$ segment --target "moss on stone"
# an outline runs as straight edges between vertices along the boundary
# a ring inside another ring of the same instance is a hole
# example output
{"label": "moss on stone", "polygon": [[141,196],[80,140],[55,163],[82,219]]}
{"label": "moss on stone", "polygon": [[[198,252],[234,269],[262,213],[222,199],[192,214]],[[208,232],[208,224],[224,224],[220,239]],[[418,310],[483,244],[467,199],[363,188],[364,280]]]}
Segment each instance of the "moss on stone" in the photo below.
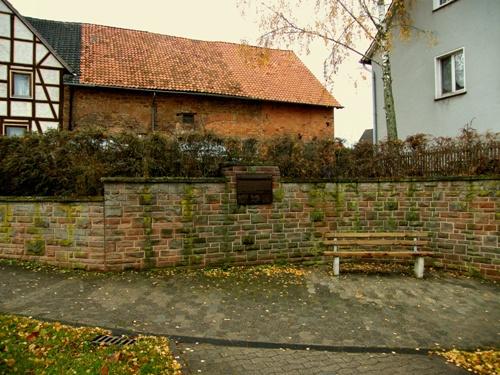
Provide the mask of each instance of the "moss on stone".
{"label": "moss on stone", "polygon": [[385,223],[384,227],[388,230],[396,230],[397,228],[397,221],[393,218],[389,218]]}
{"label": "moss on stone", "polygon": [[323,211],[318,210],[314,210],[316,211],[311,212],[310,217],[311,222],[318,222],[323,221],[325,216]]}
{"label": "moss on stone", "polygon": [[161,236],[165,238],[171,238],[173,235],[173,229],[168,228],[165,228],[161,229]]}
{"label": "moss on stone", "polygon": [[415,211],[407,211],[405,215],[405,220],[408,221],[418,221],[420,218],[419,212]]}
{"label": "moss on stone", "polygon": [[384,206],[385,210],[390,211],[394,211],[398,209],[399,205],[397,201],[387,201]]}
{"label": "moss on stone", "polygon": [[246,236],[242,238],[242,244],[245,245],[254,245],[255,243],[255,236]]}
{"label": "moss on stone", "polygon": [[284,198],[285,194],[285,192],[283,188],[277,188],[279,189],[275,189],[273,193],[273,197],[274,201],[278,202],[282,202]]}
{"label": "moss on stone", "polygon": [[62,239],[64,240],[59,240],[58,243],[60,246],[69,247],[73,245],[73,241],[69,239]]}
{"label": "moss on stone", "polygon": [[38,239],[37,240],[33,240],[27,241],[26,246],[26,253],[29,255],[41,256],[45,255],[45,241]]}
{"label": "moss on stone", "polygon": [[145,191],[141,193],[139,197],[139,204],[142,205],[152,205],[154,202],[154,196],[151,192],[147,191]]}

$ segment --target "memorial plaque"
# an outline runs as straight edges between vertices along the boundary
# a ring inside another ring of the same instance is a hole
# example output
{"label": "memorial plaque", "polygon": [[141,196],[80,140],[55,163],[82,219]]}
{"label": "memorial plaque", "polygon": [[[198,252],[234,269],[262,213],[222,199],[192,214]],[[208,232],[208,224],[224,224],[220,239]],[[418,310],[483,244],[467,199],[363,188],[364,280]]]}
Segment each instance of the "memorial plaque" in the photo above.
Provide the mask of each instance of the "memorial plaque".
{"label": "memorial plaque", "polygon": [[248,205],[271,204],[273,200],[272,181],[272,175],[260,174],[238,174],[236,178],[237,204],[242,205]]}

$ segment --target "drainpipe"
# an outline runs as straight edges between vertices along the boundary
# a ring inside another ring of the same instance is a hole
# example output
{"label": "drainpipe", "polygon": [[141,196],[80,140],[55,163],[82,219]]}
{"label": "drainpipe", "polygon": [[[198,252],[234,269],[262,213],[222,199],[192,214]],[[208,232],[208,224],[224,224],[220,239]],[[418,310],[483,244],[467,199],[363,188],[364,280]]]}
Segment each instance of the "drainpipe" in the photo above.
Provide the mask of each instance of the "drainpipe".
{"label": "drainpipe", "polygon": [[69,111],[68,126],[68,130],[73,130],[73,111],[74,91],[74,87],[70,85],[69,88]]}
{"label": "drainpipe", "polygon": [[378,128],[377,115],[378,115],[377,111],[377,107],[376,86],[376,74],[372,64],[372,95],[373,101],[372,99],[373,113],[373,143],[376,144],[378,143]]}
{"label": "drainpipe", "polygon": [[152,106],[151,109],[151,128],[152,132],[154,132],[156,127],[156,119],[157,109],[156,96],[157,96],[156,92],[153,92]]}

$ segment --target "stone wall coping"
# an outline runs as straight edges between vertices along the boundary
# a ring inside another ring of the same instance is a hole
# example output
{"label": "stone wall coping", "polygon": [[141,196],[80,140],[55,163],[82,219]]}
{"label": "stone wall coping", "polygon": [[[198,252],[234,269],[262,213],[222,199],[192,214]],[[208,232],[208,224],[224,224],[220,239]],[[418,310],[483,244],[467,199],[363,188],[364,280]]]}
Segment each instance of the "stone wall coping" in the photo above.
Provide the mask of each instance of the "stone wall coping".
{"label": "stone wall coping", "polygon": [[104,184],[111,183],[120,183],[143,184],[168,183],[186,183],[190,184],[205,183],[227,183],[227,177],[203,177],[199,178],[189,177],[155,177],[151,178],[141,177],[105,177],[100,179]]}
{"label": "stone wall coping", "polygon": [[437,182],[460,181],[500,181],[500,175],[495,175],[493,176],[448,176],[426,177],[415,177],[393,178],[354,178],[348,179],[344,178],[340,179],[319,179],[321,178],[314,179],[292,178],[281,178],[281,183],[377,183],[400,182]]}
{"label": "stone wall coping", "polygon": [[40,202],[73,203],[98,202],[104,202],[104,196],[75,197],[48,196],[47,196],[0,196],[0,203],[5,202]]}

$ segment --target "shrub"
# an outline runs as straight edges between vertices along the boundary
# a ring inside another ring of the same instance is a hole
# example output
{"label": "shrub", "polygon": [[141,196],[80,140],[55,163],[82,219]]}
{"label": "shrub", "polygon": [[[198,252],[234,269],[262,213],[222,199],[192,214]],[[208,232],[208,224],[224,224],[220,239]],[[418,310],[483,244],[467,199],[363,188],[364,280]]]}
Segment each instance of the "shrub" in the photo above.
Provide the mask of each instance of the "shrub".
{"label": "shrub", "polygon": [[228,163],[277,165],[283,177],[324,179],[456,175],[500,174],[500,142],[498,134],[481,135],[469,128],[463,130],[459,137],[430,139],[423,135],[415,135],[404,141],[386,142],[375,146],[368,143],[359,143],[351,148],[345,148],[340,140],[318,140],[304,141],[291,136],[282,136],[266,140],[226,138],[210,133],[190,133],[177,137],[155,133],[142,137],[128,133],[108,134],[98,129],[70,132],[50,131],[43,135],[31,134],[18,138],[0,137],[0,195],[49,195],[74,196],[99,195],[103,193],[102,177],[109,176],[140,177],[213,177],[221,175],[221,166]]}

